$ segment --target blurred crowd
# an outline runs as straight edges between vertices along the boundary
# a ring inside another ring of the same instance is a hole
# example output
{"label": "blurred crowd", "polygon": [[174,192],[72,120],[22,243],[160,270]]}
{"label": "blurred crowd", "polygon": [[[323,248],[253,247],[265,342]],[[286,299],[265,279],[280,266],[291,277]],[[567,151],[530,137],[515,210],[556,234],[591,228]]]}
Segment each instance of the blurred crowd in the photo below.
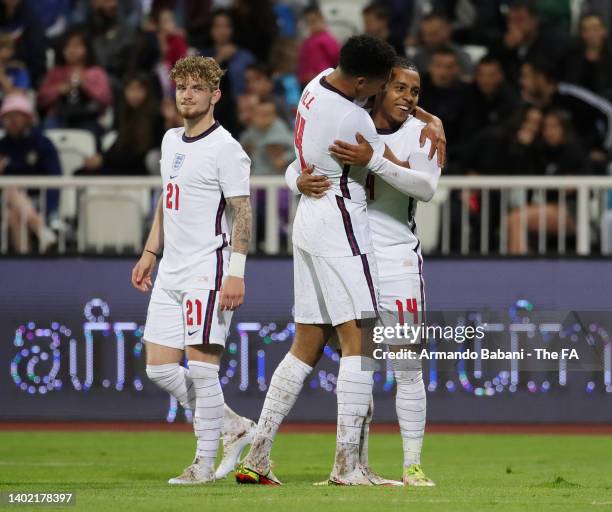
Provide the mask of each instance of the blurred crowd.
{"label": "blurred crowd", "polygon": [[[292,137],[294,115],[303,85],[322,70],[337,65],[341,43],[351,34],[364,32],[388,41],[398,53],[410,57],[420,70],[422,81],[420,106],[443,119],[448,142],[446,174],[528,174],[533,175],[606,174],[612,142],[612,45],[608,36],[612,20],[612,0],[381,0],[370,3],[357,0],[149,0],[0,0],[0,90],[4,135],[0,142],[0,175],[61,174],[59,160],[43,131],[56,128],[86,129],[95,139],[97,152],[85,159],[78,175],[144,175],[159,172],[150,153],[158,150],[165,129],[182,124],[175,109],[173,84],[168,80],[168,71],[178,59],[190,53],[214,57],[227,72],[221,84],[223,98],[216,108],[216,117],[241,142],[253,160],[253,175],[281,174],[294,157]],[[18,220],[25,216],[31,233],[41,233],[41,219],[23,195],[9,201],[12,242],[19,244]],[[478,194],[454,202],[468,201],[471,215],[476,218],[480,207]],[[52,210],[57,204],[57,197],[47,196],[47,207]],[[40,243],[52,242],[53,234],[48,232]]]}

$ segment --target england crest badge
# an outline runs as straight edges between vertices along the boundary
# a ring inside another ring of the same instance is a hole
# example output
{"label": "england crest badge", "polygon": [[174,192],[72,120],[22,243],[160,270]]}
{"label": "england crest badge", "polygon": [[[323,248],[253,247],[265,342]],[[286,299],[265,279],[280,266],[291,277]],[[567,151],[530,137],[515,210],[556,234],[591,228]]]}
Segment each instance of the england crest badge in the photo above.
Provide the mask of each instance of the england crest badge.
{"label": "england crest badge", "polygon": [[185,159],[185,155],[184,154],[176,153],[174,158],[172,167],[173,171],[178,172],[182,165]]}

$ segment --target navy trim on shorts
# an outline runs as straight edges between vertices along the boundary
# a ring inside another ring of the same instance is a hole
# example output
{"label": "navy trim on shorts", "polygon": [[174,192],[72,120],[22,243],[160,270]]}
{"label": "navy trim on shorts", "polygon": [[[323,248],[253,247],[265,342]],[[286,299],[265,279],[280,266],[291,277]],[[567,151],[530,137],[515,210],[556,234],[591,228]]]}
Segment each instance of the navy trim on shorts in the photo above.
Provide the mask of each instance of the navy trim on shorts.
{"label": "navy trim on shorts", "polygon": [[361,259],[367,283],[369,288],[374,311],[378,314],[378,307],[375,289],[372,278],[371,274],[368,259],[366,254],[361,254]]}
{"label": "navy trim on shorts", "polygon": [[348,175],[350,171],[350,164],[345,164],[343,168],[343,172],[340,181],[340,188],[343,197],[350,199],[351,197],[350,192],[348,186]]}
{"label": "navy trim on shorts", "polygon": [[214,308],[216,297],[216,290],[210,290],[208,299],[206,309],[204,324],[202,331],[202,340],[203,344],[210,344],[210,335],[212,324]]}
{"label": "navy trim on shorts", "polygon": [[417,257],[418,263],[419,275],[420,283],[421,305],[422,312],[421,313],[421,322],[424,323],[425,321],[425,302],[424,285],[423,272],[422,274],[423,260],[419,254],[418,250],[420,246],[420,240],[418,240],[416,245],[414,249],[413,249]]}
{"label": "navy trim on shorts", "polygon": [[352,224],[349,213],[344,203],[344,199],[341,197],[336,195],[336,200],[339,208],[342,215],[344,226],[347,237],[353,256],[357,256],[361,254],[353,229]]}

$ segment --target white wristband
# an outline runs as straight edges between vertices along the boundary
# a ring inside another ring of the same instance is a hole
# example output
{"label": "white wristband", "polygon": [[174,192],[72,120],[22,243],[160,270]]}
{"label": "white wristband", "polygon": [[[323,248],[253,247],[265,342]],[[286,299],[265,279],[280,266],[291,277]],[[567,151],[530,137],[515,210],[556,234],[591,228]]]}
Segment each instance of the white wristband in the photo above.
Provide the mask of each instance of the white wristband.
{"label": "white wristband", "polygon": [[228,275],[237,277],[244,278],[246,259],[246,255],[236,252],[232,252],[230,259],[229,266]]}

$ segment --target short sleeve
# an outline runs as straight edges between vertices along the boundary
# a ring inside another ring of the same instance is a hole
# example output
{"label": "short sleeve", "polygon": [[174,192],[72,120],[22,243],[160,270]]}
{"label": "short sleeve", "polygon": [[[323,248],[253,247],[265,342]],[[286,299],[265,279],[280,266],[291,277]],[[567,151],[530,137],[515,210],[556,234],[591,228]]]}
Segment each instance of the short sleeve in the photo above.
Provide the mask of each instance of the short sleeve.
{"label": "short sleeve", "polygon": [[246,196],[250,195],[250,181],[249,183],[251,161],[240,145],[234,141],[221,147],[217,159],[220,187],[225,197]]}
{"label": "short sleeve", "polygon": [[346,115],[340,124],[338,132],[338,139],[352,144],[356,144],[356,134],[359,133],[368,141],[374,150],[374,154],[381,157],[384,153],[385,147],[384,143],[378,134],[371,118],[367,111],[361,108],[356,108]]}

